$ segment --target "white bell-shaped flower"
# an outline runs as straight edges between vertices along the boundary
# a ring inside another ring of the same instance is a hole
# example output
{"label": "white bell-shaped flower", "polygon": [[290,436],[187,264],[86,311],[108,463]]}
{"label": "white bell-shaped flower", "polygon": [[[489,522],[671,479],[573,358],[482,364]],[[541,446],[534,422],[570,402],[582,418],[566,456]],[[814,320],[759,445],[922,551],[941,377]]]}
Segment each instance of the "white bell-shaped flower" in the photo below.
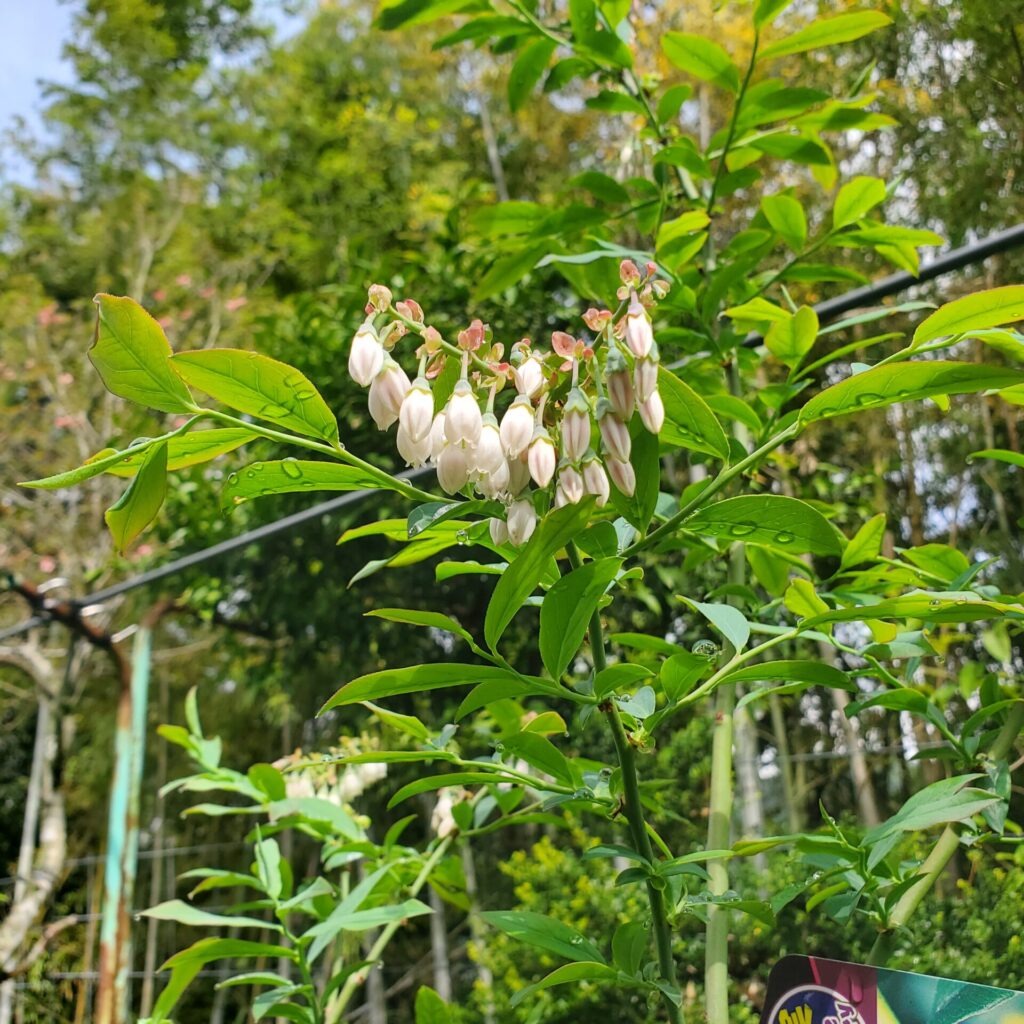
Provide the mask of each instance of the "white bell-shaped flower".
{"label": "white bell-shaped flower", "polygon": [[514,459],[526,450],[533,436],[534,424],[534,415],[530,401],[525,395],[519,395],[512,403],[501,421],[500,436],[506,454],[510,459]]}
{"label": "white bell-shaped flower", "polygon": [[631,439],[627,425],[617,414],[611,402],[606,399],[601,399],[598,404],[597,414],[600,433],[605,449],[613,456],[622,461],[628,461],[631,453]]}
{"label": "white bell-shaped flower", "polygon": [[558,473],[558,489],[562,491],[567,502],[575,504],[581,501],[585,493],[583,478],[578,469],[571,465],[565,463]]}
{"label": "white bell-shaped flower", "polygon": [[600,460],[592,452],[590,457],[584,461],[582,476],[586,493],[597,496],[596,507],[605,507],[610,497],[610,486],[607,474]]}
{"label": "white bell-shaped flower", "polygon": [[453,393],[446,407],[445,418],[445,433],[450,443],[466,443],[474,446],[479,439],[482,428],[482,416],[478,402],[471,386],[467,380],[460,380],[456,385]]}
{"label": "white bell-shaped flower", "polygon": [[430,455],[431,459],[436,462],[444,447],[447,442],[445,431],[445,415],[442,411],[434,416],[429,437],[431,450]]}
{"label": "white bell-shaped flower", "polygon": [[499,426],[496,419],[490,412],[483,416],[482,428],[475,448],[474,459],[476,471],[481,474],[492,474],[505,464],[505,455],[503,446],[501,442]]}
{"label": "white bell-shaped flower", "polygon": [[621,461],[610,456],[606,461],[607,472],[617,489],[627,497],[634,494],[636,486],[635,472],[631,463],[626,461]]}
{"label": "white bell-shaped flower", "polygon": [[522,499],[512,503],[507,514],[507,526],[510,542],[518,547],[523,545],[530,539],[537,525],[537,514],[531,501],[527,499]]}
{"label": "white bell-shaped flower", "polygon": [[567,459],[574,462],[579,461],[590,447],[591,428],[590,408],[582,391],[578,388],[572,388],[564,408],[561,424],[562,454]]}
{"label": "white bell-shaped flower", "polygon": [[642,422],[648,431],[656,435],[660,433],[665,419],[665,412],[663,403],[659,393],[656,389],[645,401],[641,402],[638,408]]}
{"label": "white bell-shaped flower", "polygon": [[512,366],[513,379],[518,392],[532,400],[537,396],[544,384],[545,376],[543,365],[540,359],[535,353],[531,353],[519,366]]}
{"label": "white bell-shaped flower", "polygon": [[461,445],[451,443],[447,443],[437,459],[437,471],[438,481],[443,490],[449,494],[454,494],[462,490],[468,483],[471,471],[469,451]]}
{"label": "white bell-shaped flower", "polygon": [[431,454],[430,439],[429,434],[419,440],[413,440],[406,430],[404,425],[400,422],[396,441],[398,451],[408,466],[419,467],[426,463]]}
{"label": "white bell-shaped flower", "polygon": [[634,380],[636,399],[637,403],[643,403],[657,390],[658,374],[658,362],[650,357],[636,360],[634,374]]}
{"label": "white bell-shaped flower", "polygon": [[385,357],[385,352],[371,324],[367,322],[358,329],[352,340],[348,363],[349,374],[360,386],[368,387],[381,370]]}
{"label": "white bell-shaped flower", "polygon": [[381,370],[369,385],[368,404],[370,413],[379,429],[386,430],[397,420],[403,401],[411,385],[405,371],[393,360],[387,357]]}
{"label": "white bell-shaped flower", "polygon": [[528,450],[527,463],[530,475],[538,487],[543,488],[547,487],[553,478],[557,463],[557,455],[555,447],[546,429],[542,427],[537,427]]}
{"label": "white bell-shaped flower", "polygon": [[632,353],[639,359],[647,356],[653,347],[654,341],[652,326],[642,305],[635,298],[626,313],[625,336],[626,342]]}
{"label": "white bell-shaped flower", "polygon": [[493,543],[497,545],[502,545],[509,542],[509,535],[507,526],[504,520],[493,516],[489,521],[489,534]]}
{"label": "white bell-shaped flower", "polygon": [[417,442],[428,439],[433,422],[434,410],[433,396],[429,385],[424,377],[416,377],[402,402],[399,414],[399,422],[410,440]]}

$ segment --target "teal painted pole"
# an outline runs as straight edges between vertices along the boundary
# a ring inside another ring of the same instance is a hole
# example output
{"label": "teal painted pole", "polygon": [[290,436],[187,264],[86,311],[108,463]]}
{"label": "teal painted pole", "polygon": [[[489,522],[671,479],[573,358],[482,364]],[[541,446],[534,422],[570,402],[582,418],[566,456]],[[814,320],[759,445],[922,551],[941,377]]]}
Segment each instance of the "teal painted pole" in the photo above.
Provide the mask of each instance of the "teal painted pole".
{"label": "teal painted pole", "polygon": [[99,977],[95,1018],[96,1024],[125,1024],[129,1019],[129,997],[131,958],[131,918],[138,858],[140,791],[144,764],[153,625],[148,616],[135,635],[130,665],[122,651],[115,647],[115,654],[121,669],[122,683],[117,715],[115,743],[115,765],[111,787],[101,923]]}

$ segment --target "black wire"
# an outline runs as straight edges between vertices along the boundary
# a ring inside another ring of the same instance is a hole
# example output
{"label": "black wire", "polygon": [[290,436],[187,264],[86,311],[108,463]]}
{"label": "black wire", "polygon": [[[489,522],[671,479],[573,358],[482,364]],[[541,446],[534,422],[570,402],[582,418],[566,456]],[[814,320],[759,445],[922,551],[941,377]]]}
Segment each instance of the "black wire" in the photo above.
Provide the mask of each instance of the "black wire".
{"label": "black wire", "polygon": [[[904,272],[893,274],[873,284],[852,290],[817,304],[814,308],[821,322],[828,322],[852,310],[981,261],[990,256],[1024,245],[1024,224],[1020,224],[949,252],[923,265],[917,276]],[[70,603],[80,609],[93,604],[101,604],[130,591],[168,577],[245,546],[361,501],[377,492],[371,489],[350,492],[187,555],[98,591],[80,599],[71,599]],[[24,622],[0,631],[0,641],[24,633],[45,621],[45,617],[34,616]],[[402,479],[417,479],[432,471],[428,466],[398,474]],[[759,335],[751,335],[742,343],[748,347],[756,347],[763,341]]]}

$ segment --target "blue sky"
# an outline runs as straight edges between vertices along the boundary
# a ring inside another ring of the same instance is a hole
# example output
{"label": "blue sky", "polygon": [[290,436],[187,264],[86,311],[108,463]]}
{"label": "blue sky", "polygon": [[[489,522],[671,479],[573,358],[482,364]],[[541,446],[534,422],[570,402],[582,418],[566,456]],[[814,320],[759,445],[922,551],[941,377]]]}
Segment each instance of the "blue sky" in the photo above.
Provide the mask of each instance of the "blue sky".
{"label": "blue sky", "polygon": [[4,0],[0,5],[3,16],[0,34],[0,125],[4,130],[10,127],[12,118],[17,115],[25,116],[35,128],[39,123],[40,92],[39,79],[67,80],[68,72],[60,57],[61,49],[69,33],[72,12],[69,6],[56,0]]}

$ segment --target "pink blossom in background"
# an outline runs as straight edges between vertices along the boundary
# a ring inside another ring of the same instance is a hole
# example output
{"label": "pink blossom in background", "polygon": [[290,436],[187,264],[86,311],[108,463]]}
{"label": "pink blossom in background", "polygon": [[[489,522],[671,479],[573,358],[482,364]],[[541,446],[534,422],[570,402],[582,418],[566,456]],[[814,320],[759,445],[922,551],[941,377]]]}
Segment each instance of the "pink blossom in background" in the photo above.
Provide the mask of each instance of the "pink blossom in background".
{"label": "pink blossom in background", "polygon": [[182,287],[189,287],[192,283],[192,279],[190,275],[186,274],[182,274],[175,279],[175,283]]}
{"label": "pink blossom in background", "polygon": [[69,386],[74,383],[75,378],[73,374],[64,371],[63,373],[59,374],[57,380],[61,386]]}
{"label": "pink blossom in background", "polygon": [[39,560],[39,568],[41,572],[48,575],[54,573],[57,567],[56,561],[52,556],[44,555]]}
{"label": "pink blossom in background", "polygon": [[238,296],[230,299],[225,303],[225,307],[229,312],[233,312],[247,305],[248,301],[246,297],[242,296]]}
{"label": "pink blossom in background", "polygon": [[158,302],[163,302],[166,298],[167,294],[164,289],[159,289],[153,292],[153,299]]}

